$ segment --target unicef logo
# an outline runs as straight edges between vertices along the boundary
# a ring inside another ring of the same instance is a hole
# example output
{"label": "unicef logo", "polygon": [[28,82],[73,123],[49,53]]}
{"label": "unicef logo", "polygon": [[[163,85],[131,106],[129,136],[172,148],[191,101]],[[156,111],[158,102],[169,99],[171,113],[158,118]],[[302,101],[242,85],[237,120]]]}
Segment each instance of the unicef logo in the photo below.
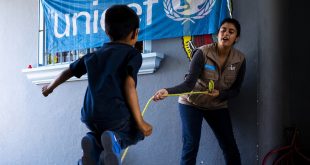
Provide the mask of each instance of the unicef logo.
{"label": "unicef logo", "polygon": [[183,24],[188,21],[195,23],[194,19],[201,19],[203,18],[211,12],[212,8],[214,5],[216,0],[164,0],[163,4],[164,6],[164,10],[167,16],[168,17],[176,21],[182,21],[182,25]]}

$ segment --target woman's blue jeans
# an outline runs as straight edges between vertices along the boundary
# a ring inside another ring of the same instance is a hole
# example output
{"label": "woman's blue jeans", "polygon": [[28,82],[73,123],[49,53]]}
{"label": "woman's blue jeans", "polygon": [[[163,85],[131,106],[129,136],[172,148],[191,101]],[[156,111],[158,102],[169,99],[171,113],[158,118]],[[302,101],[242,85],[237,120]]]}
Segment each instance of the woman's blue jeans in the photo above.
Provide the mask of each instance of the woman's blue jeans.
{"label": "woman's blue jeans", "polygon": [[219,145],[223,152],[225,160],[227,165],[241,165],[240,155],[233,133],[230,115],[228,108],[223,109],[211,110],[202,110],[189,105],[179,104],[179,108],[182,124],[182,130],[183,144],[181,161],[180,165],[195,165],[196,163],[197,152],[198,152],[201,133],[202,123],[203,117],[206,121],[210,127],[213,131],[218,141]]}

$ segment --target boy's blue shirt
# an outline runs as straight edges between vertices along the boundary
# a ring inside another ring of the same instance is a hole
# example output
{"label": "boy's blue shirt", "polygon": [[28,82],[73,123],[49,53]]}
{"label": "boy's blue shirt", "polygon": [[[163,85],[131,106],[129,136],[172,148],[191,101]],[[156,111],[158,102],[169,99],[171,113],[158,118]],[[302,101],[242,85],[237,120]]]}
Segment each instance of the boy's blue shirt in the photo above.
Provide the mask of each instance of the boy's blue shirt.
{"label": "boy's blue shirt", "polygon": [[99,122],[108,126],[123,120],[129,118],[131,114],[128,105],[124,96],[124,81],[127,75],[131,76],[137,85],[137,75],[142,63],[142,56],[136,49],[129,45],[120,43],[114,43],[113,42],[104,44],[98,51],[86,55],[70,64],[70,69],[74,76],[78,77],[78,78],[87,73],[88,77],[88,86],[85,94],[83,106],[81,110],[81,120],[84,122]]}

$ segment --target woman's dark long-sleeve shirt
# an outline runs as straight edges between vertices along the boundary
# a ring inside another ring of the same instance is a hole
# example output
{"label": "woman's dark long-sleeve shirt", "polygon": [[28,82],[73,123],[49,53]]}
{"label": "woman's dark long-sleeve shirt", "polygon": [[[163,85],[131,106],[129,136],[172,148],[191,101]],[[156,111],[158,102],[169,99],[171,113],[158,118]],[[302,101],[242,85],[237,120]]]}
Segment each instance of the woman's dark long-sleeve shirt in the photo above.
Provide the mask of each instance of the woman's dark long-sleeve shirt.
{"label": "woman's dark long-sleeve shirt", "polygon": [[[193,53],[193,57],[191,62],[190,63],[189,72],[186,76],[184,81],[180,84],[176,86],[170,88],[166,88],[169,94],[183,93],[192,91],[198,79],[204,68],[204,63],[203,54],[202,50],[198,49],[195,49]],[[235,81],[229,89],[220,91],[219,98],[219,99],[224,100],[228,99],[237,95],[240,91],[241,86],[244,78],[246,67],[246,63],[245,59],[241,65],[241,66]]]}

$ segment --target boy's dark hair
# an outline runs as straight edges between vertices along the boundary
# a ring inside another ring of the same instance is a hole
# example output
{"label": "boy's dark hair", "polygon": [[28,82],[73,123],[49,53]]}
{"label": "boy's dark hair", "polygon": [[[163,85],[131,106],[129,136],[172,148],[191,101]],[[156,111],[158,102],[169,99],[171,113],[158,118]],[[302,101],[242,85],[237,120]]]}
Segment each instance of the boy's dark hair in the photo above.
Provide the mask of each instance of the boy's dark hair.
{"label": "boy's dark hair", "polygon": [[220,27],[225,23],[229,23],[233,24],[236,28],[237,32],[237,37],[239,37],[241,33],[241,27],[239,21],[233,18],[226,18],[221,22]]}
{"label": "boy's dark hair", "polygon": [[111,40],[112,41],[116,41],[124,39],[132,32],[133,32],[132,36],[131,37],[133,38],[135,34],[135,30],[139,28],[139,18],[135,11],[126,5],[113,5],[106,11],[105,16],[105,29],[107,33],[108,33]]}

